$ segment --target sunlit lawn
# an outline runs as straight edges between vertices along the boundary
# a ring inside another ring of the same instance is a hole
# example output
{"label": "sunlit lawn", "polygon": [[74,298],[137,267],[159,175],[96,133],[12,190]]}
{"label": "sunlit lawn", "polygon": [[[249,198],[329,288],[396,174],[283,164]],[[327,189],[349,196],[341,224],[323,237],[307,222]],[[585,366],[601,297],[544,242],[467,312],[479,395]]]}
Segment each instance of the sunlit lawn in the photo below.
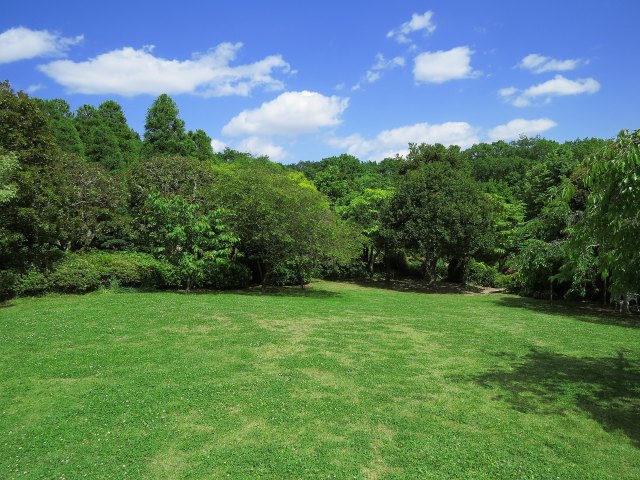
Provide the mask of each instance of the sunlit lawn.
{"label": "sunlit lawn", "polygon": [[623,316],[601,316],[572,307],[501,295],[455,295],[402,292],[354,284],[321,282],[306,290],[283,289],[269,293],[114,293],[22,299],[0,310],[0,478],[333,478],[509,478],[614,479],[640,478],[640,328]]}

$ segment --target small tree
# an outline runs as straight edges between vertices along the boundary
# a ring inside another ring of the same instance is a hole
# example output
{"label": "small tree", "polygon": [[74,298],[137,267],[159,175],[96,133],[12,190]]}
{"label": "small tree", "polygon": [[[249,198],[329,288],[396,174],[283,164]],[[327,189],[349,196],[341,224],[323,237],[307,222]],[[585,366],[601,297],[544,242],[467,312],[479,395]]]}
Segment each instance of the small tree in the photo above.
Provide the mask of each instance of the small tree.
{"label": "small tree", "polygon": [[146,206],[146,225],[149,243],[156,255],[175,266],[183,279],[187,292],[203,276],[205,265],[218,259],[231,257],[233,245],[239,240],[225,228],[225,213],[221,208],[209,213],[202,212],[199,205],[190,202],[180,196],[164,197],[157,193],[148,195]]}

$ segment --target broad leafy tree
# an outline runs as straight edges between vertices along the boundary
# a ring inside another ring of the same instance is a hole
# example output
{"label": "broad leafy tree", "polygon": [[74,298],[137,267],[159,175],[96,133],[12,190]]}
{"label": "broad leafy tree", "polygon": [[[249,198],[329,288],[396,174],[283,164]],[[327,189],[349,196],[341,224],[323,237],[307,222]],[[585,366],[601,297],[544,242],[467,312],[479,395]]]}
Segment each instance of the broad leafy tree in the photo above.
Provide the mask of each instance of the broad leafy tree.
{"label": "broad leafy tree", "polygon": [[232,212],[233,228],[240,238],[239,247],[247,259],[253,262],[257,269],[263,287],[272,281],[274,272],[278,269],[290,269],[301,284],[322,265],[350,263],[358,254],[360,240],[355,232],[339,221],[330,209],[326,198],[311,185],[292,175],[256,165],[250,166],[236,165],[222,169],[217,178],[216,192],[225,208]]}
{"label": "broad leafy tree", "polygon": [[227,230],[225,223],[225,212],[219,208],[206,214],[200,206],[178,195],[165,197],[153,192],[147,198],[145,205],[145,221],[149,245],[155,254],[172,264],[178,269],[187,291],[198,281],[200,276],[204,274],[206,264],[231,256],[237,238]]}
{"label": "broad leafy tree", "polygon": [[589,192],[583,217],[573,228],[570,244],[570,251],[574,265],[580,265],[580,259],[584,263],[587,256],[595,256],[596,260],[592,262],[599,274],[608,281],[613,297],[640,290],[640,130],[621,132],[618,137],[598,153],[588,159],[583,181]]}
{"label": "broad leafy tree", "polygon": [[424,258],[424,278],[430,282],[436,279],[436,264],[439,259],[449,260],[449,278],[455,281],[463,279],[466,262],[473,254],[486,244],[491,231],[488,203],[478,186],[468,173],[445,160],[424,163],[409,171],[400,181],[395,195],[392,199],[385,219],[386,229],[395,232],[400,243]]}
{"label": "broad leafy tree", "polygon": [[0,205],[5,204],[16,196],[16,187],[14,181],[14,176],[18,168],[18,159],[15,153],[9,152],[10,153],[0,154]]}

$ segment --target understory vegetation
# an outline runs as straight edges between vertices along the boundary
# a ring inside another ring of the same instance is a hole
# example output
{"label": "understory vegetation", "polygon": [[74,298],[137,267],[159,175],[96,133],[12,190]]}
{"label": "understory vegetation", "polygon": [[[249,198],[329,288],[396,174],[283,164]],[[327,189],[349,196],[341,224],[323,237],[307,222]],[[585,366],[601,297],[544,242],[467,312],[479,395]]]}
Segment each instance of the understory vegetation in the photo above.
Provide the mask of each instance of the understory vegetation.
{"label": "understory vegetation", "polygon": [[102,288],[131,287],[145,289],[242,288],[251,285],[306,285],[311,278],[421,277],[430,283],[440,280],[496,287],[533,297],[589,299],[608,303],[629,294],[640,292],[640,132],[621,132],[617,139],[582,139],[560,143],[538,137],[478,144],[464,151],[455,146],[411,144],[407,155],[367,163],[347,154],[286,166],[230,149],[214,154],[209,136],[201,130],[187,131],[173,99],[160,95],[149,108],[143,138],[130,128],[118,102],[80,106],[74,113],[63,99],[42,100],[13,91],[7,81],[0,86],[0,300],[50,291],[85,292]]}

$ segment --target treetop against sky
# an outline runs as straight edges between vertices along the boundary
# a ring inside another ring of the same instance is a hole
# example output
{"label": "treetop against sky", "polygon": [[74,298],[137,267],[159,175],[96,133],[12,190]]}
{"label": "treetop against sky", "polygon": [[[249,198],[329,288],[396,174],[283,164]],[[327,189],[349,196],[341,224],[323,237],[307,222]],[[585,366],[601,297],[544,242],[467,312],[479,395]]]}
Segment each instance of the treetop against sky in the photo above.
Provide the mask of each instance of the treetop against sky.
{"label": "treetop against sky", "polygon": [[639,60],[634,48],[635,26],[640,16],[640,3],[632,0],[607,1],[465,2],[459,1],[341,2],[331,0],[300,2],[280,0],[270,2],[193,2],[165,5],[149,2],[113,2],[91,5],[70,1],[4,5],[0,23],[0,78],[10,80],[15,87],[42,98],[65,98],[74,109],[86,103],[96,105],[109,98],[121,103],[132,126],[142,132],[146,112],[153,99],[164,92],[174,97],[189,128],[206,130],[217,150],[227,146],[282,161],[313,160],[345,151],[368,161],[406,152],[408,142],[455,144],[466,147],[481,141],[510,140],[522,135],[542,135],[559,140],[593,136],[611,137],[624,128],[637,128]]}

